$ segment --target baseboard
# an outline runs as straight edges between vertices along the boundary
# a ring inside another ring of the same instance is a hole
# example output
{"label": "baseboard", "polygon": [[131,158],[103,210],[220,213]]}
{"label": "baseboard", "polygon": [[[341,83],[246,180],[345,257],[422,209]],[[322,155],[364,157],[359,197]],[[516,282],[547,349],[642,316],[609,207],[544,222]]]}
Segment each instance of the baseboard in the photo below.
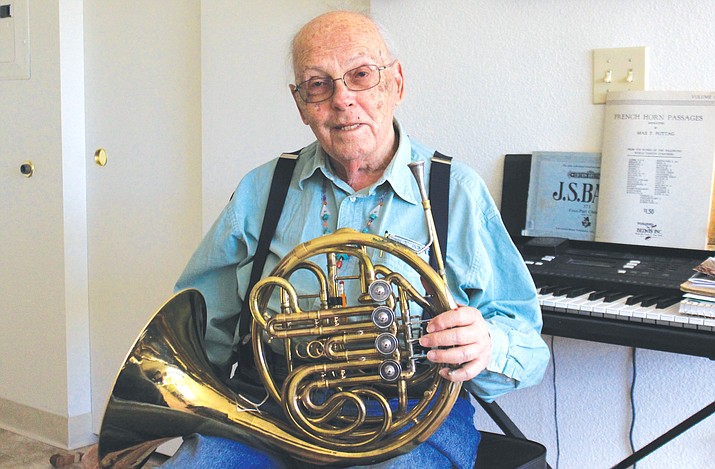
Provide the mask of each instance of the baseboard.
{"label": "baseboard", "polygon": [[0,427],[9,431],[64,449],[76,449],[96,442],[96,437],[91,430],[91,417],[89,413],[71,417],[63,416],[15,402],[0,398]]}

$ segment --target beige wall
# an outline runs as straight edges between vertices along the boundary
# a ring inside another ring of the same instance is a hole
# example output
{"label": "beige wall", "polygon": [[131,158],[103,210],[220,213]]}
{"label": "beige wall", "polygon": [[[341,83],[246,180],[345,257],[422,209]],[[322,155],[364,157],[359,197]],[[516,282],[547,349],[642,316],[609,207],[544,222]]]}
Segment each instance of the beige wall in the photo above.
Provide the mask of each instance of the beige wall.
{"label": "beige wall", "polygon": [[[714,4],[708,0],[672,1],[469,1],[294,1],[236,2],[224,0],[201,3],[201,35],[202,127],[197,138],[203,138],[203,209],[186,224],[209,226],[242,175],[258,163],[308,143],[312,137],[298,117],[288,91],[287,43],[302,21],[330,7],[368,8],[390,33],[407,73],[407,98],[398,113],[411,135],[477,168],[499,201],[503,153],[543,150],[599,151],[602,109],[590,102],[590,51],[595,48],[646,45],[651,48],[651,89],[715,89]],[[77,44],[61,40],[61,25],[77,35],[77,15],[62,18],[84,1],[31,1],[32,79],[0,82],[0,219],[4,225],[0,233],[0,294],[4,302],[0,312],[3,328],[0,349],[0,427],[15,428],[39,416],[44,418],[43,438],[72,446],[70,434],[86,435],[86,422],[74,431],[69,423],[86,419],[88,323],[83,241],[82,188],[88,176],[78,169],[73,147],[83,138],[76,129],[78,110],[70,118],[64,97],[77,95],[61,81],[77,72]],[[615,463],[627,454],[630,411],[628,396],[631,373],[631,352],[629,348],[556,338],[556,396],[551,367],[541,386],[505,397],[501,402],[529,435],[548,446],[550,463],[555,466],[556,444],[553,403],[558,400],[560,467],[604,467]],[[711,361],[697,358],[638,350],[636,445],[641,446],[708,403],[715,374]],[[712,425],[706,421],[649,457],[638,467],[707,467],[714,457]],[[36,162],[37,174],[28,180],[18,174],[18,164],[28,158]],[[266,81],[260,91],[255,91],[256,76]],[[170,41],[146,47],[171,47]]]}
{"label": "beige wall", "polygon": [[[198,0],[154,2],[148,7],[142,1],[102,2],[95,0],[30,1],[31,78],[24,80],[0,80],[0,218],[4,226],[0,232],[0,285],[2,333],[0,347],[0,426],[64,447],[77,447],[93,441],[92,411],[98,421],[104,409],[106,394],[132,341],[155,308],[170,295],[173,282],[200,238],[200,4]],[[112,26],[121,32],[111,36],[123,44],[131,43],[120,35],[134,27],[141,31],[170,31],[145,43],[135,36],[138,46],[113,49],[111,43],[95,40],[110,28],[97,32],[98,16],[86,12],[111,14]],[[95,145],[109,145],[110,163],[100,172],[93,160]],[[31,159],[36,173],[27,179],[18,172],[21,162]],[[107,90],[123,92],[107,105]],[[178,68],[182,56],[187,56],[188,67]],[[155,94],[146,95],[151,86],[162,86]],[[152,82],[155,70],[166,72]],[[92,408],[92,389],[98,397]],[[86,62],[85,50],[92,52]]]}
{"label": "beige wall", "polygon": [[[30,3],[31,79],[0,81],[0,107],[2,114],[0,137],[0,158],[3,168],[0,178],[3,227],[0,242],[0,257],[3,261],[0,283],[0,294],[4,304],[0,312],[3,330],[0,346],[0,417],[4,426],[21,430],[40,421],[51,422],[44,437],[48,440],[68,441],[71,428],[81,433],[88,434],[90,413],[89,396],[88,319],[86,285],[86,223],[83,211],[84,163],[76,158],[76,149],[84,146],[83,136],[75,125],[83,119],[83,104],[81,100],[75,116],[69,117],[66,112],[70,105],[62,100],[63,92],[68,99],[83,96],[71,80],[82,75],[82,44],[76,40],[82,29],[81,2],[66,2],[67,10],[80,15],[72,17],[63,16],[56,2],[39,0]],[[34,162],[35,176],[25,179],[18,172],[19,164],[28,159]]]}
{"label": "beige wall", "polygon": [[301,123],[288,87],[292,80],[289,58],[289,44],[292,37],[305,22],[323,12],[332,9],[350,9],[368,13],[370,0],[272,0],[245,2],[238,9],[234,1],[222,0],[202,3],[202,90],[203,152],[203,223],[205,231],[211,225],[235,188],[241,176],[256,165],[267,161],[286,151],[296,150],[310,142],[313,138],[309,128]]}

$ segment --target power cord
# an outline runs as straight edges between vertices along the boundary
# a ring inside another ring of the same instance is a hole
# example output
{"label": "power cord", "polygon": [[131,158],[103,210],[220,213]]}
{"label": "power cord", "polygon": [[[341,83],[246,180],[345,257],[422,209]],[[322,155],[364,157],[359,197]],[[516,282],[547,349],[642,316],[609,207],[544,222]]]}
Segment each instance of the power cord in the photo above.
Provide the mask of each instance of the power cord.
{"label": "power cord", "polygon": [[[637,375],[636,356],[637,347],[632,347],[631,352],[632,350],[632,377],[630,389],[631,422],[629,432],[629,441],[631,450],[631,454],[635,453],[634,435],[636,416],[635,390]],[[637,463],[633,463],[633,469],[636,468]]]}
{"label": "power cord", "polygon": [[[558,411],[557,376],[555,340],[555,336],[551,336],[550,340],[552,372],[552,384],[554,399],[553,413],[556,437],[556,461],[555,468],[558,469],[560,460],[560,438],[558,420]],[[632,369],[632,376],[630,388],[630,396],[631,418],[629,433],[629,442],[631,450],[631,454],[635,453],[634,435],[636,418],[635,390],[637,379],[637,348],[631,347],[631,353],[632,357],[631,361]],[[636,469],[637,461],[631,466]]]}
{"label": "power cord", "polygon": [[557,403],[558,401],[557,397],[556,374],[555,345],[555,336],[552,335],[550,340],[551,352],[552,374],[552,384],[554,400],[554,411],[553,413],[555,426],[556,440],[556,461],[555,468],[558,469],[559,465],[560,457],[560,441],[558,421]]}

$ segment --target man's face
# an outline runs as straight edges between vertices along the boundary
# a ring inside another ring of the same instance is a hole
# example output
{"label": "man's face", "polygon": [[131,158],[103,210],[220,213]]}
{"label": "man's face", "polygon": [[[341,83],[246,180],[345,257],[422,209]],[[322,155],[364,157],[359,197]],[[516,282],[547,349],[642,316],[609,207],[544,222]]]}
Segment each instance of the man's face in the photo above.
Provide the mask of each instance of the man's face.
{"label": "man's face", "polygon": [[[297,93],[292,93],[303,122],[310,126],[323,149],[340,163],[346,165],[360,161],[380,162],[393,155],[395,142],[393,123],[394,109],[403,97],[403,79],[401,65],[397,62],[381,71],[380,83],[375,87],[365,91],[349,91],[342,80],[336,80],[334,95],[325,101],[314,103],[305,103]],[[293,57],[297,84],[314,77],[341,78],[344,73],[362,65],[384,66],[392,62],[380,37],[369,22],[347,18],[344,22],[339,19],[313,25],[303,32],[297,40]]]}

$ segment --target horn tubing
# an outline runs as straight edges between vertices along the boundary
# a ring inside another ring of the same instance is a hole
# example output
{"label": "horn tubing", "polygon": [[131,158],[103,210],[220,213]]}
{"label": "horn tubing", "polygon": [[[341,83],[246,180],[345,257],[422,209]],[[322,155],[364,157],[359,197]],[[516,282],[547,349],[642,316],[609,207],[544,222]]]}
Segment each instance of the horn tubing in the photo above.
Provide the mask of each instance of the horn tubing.
{"label": "horn tubing", "polygon": [[[428,197],[424,181],[424,160],[419,160],[408,163],[408,165],[417,183],[421,197],[430,239],[432,239],[434,256],[439,274],[443,280],[445,285],[448,285],[446,276],[446,272],[439,241],[431,208],[431,203]],[[447,287],[447,296],[448,294],[451,310],[458,307]]]}
{"label": "horn tubing", "polygon": [[[374,463],[397,454],[406,453],[427,439],[442,421],[437,414],[424,417],[426,424],[411,441],[402,436],[380,448],[368,448],[358,452],[327,449],[321,445],[298,438],[286,424],[255,408],[247,401],[237,396],[214,375],[204,351],[203,338],[206,311],[203,299],[197,290],[185,290],[174,296],[156,314],[137,340],[118,376],[108,402],[100,433],[99,456],[101,467],[139,467],[157,446],[168,439],[198,433],[249,442],[268,451],[283,451],[300,460],[321,464],[343,464],[348,461],[358,464]],[[456,397],[453,386],[447,386],[444,395]]]}

